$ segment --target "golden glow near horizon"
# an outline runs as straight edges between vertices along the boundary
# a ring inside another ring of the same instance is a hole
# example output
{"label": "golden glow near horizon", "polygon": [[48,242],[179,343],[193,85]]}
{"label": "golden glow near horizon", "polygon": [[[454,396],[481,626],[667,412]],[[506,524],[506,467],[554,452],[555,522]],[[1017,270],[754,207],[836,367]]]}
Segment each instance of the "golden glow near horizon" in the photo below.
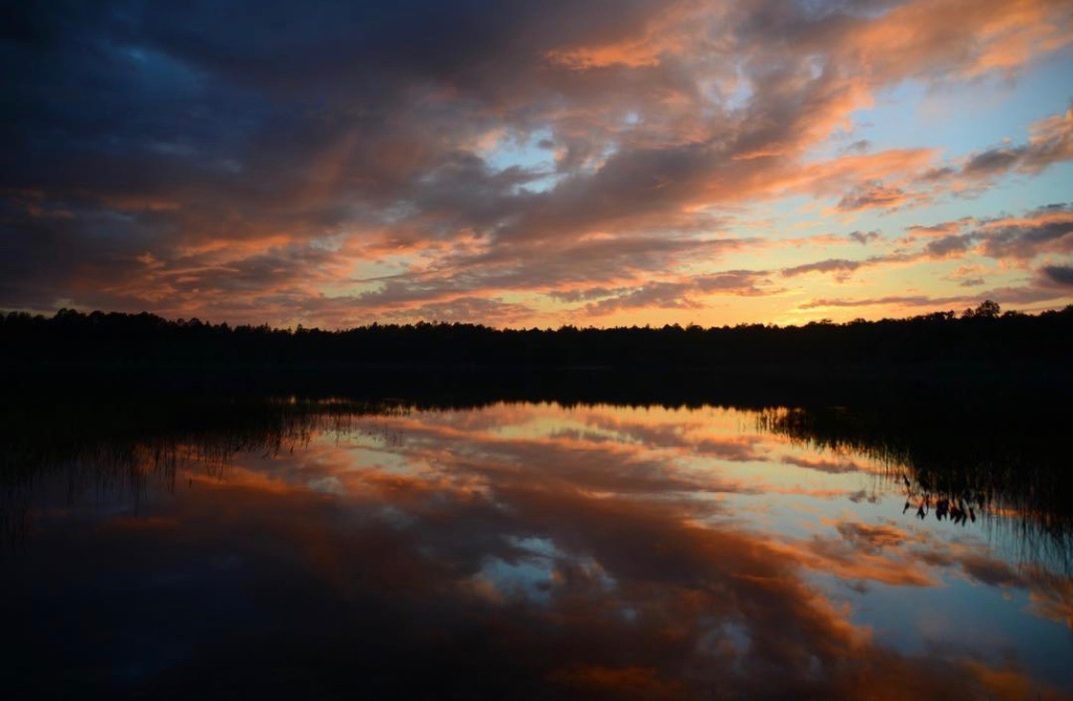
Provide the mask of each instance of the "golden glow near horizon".
{"label": "golden glow near horizon", "polygon": [[[431,2],[419,12],[330,6],[313,18],[298,4],[238,15],[210,6],[175,15],[167,8],[93,14],[64,23],[28,8],[26,27],[45,27],[60,39],[45,41],[33,31],[11,41],[14,144],[4,166],[0,308],[50,312],[60,307],[136,311],[237,323],[338,327],[377,322],[464,321],[499,326],[785,323],[908,315],[974,306],[987,297],[1009,308],[1034,311],[1073,304],[1073,5],[1064,0],[909,0],[902,2],[647,2],[611,11],[594,0],[535,10],[522,3],[490,13]],[[97,46],[92,57],[71,47]]]}

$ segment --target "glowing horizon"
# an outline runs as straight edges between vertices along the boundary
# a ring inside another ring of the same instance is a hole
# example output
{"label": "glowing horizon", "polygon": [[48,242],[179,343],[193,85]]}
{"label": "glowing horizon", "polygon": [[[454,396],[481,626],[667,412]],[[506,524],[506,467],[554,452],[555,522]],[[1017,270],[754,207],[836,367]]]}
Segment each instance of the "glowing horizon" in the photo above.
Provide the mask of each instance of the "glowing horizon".
{"label": "glowing horizon", "polygon": [[408,1],[381,8],[371,4],[324,4],[315,13],[297,3],[198,3],[180,10],[120,1],[79,9],[19,7],[5,37],[7,141],[0,192],[0,308],[50,313],[62,307],[152,313],[220,322],[339,328],[376,322],[465,321],[500,327],[776,323],[902,316],[974,306],[988,298],[1011,310],[1038,311],[1073,304],[1073,4],[1065,0],[804,1],[520,2],[500,7]]}

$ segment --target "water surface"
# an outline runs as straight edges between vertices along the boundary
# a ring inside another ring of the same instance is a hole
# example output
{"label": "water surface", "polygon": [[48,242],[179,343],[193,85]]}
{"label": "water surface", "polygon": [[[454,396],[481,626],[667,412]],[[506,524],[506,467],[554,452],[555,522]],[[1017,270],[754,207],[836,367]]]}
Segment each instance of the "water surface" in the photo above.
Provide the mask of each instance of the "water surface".
{"label": "water surface", "polygon": [[1064,515],[1055,508],[1037,457],[953,444],[949,460],[887,436],[870,441],[868,431],[844,416],[782,409],[680,408],[504,403],[465,409],[421,409],[397,404],[376,408],[278,401],[260,422],[202,419],[190,430],[81,435],[66,443],[13,435],[7,442],[2,491],[4,660],[15,697],[547,698],[1066,698],[1073,692],[1073,585]]}

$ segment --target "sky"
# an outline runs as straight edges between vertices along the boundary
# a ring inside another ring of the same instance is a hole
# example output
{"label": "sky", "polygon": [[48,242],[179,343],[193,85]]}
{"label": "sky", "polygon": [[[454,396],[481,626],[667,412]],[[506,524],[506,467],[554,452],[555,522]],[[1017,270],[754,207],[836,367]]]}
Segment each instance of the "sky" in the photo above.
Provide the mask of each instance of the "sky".
{"label": "sky", "polygon": [[1069,0],[739,0],[574,0],[331,2],[51,2],[11,3],[0,22],[3,148],[0,152],[0,309],[49,313],[63,307],[138,312],[222,322],[337,328],[370,323],[475,322],[499,327],[778,323],[904,316],[974,306],[984,299],[1029,312],[1073,304],[1073,3]]}

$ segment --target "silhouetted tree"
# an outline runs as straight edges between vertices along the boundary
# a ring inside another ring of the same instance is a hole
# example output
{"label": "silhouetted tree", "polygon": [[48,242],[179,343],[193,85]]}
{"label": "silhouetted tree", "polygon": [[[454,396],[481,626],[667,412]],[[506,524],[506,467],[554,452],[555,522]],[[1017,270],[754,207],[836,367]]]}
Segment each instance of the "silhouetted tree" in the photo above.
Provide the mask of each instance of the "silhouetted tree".
{"label": "silhouetted tree", "polygon": [[261,326],[214,324],[195,319],[168,321],[152,314],[84,313],[64,308],[51,317],[15,312],[0,315],[0,360],[9,371],[27,367],[164,368],[168,369],[298,367],[316,370],[372,365],[421,366],[543,367],[592,366],[641,368],[766,367],[785,373],[803,369],[826,371],[928,364],[954,369],[1001,363],[1012,369],[1065,365],[1073,353],[1073,307],[1037,315],[1002,313],[998,303],[988,300],[958,318],[951,310],[904,319],[856,320],[841,324],[826,319],[801,326],[778,327],[753,324],[705,328],[697,325],[623,328],[498,329],[463,323],[378,324],[336,331],[298,326],[294,331]]}
{"label": "silhouetted tree", "polygon": [[999,304],[991,300],[984,300],[975,310],[973,314],[974,318],[997,318],[1000,314],[1001,310]]}

